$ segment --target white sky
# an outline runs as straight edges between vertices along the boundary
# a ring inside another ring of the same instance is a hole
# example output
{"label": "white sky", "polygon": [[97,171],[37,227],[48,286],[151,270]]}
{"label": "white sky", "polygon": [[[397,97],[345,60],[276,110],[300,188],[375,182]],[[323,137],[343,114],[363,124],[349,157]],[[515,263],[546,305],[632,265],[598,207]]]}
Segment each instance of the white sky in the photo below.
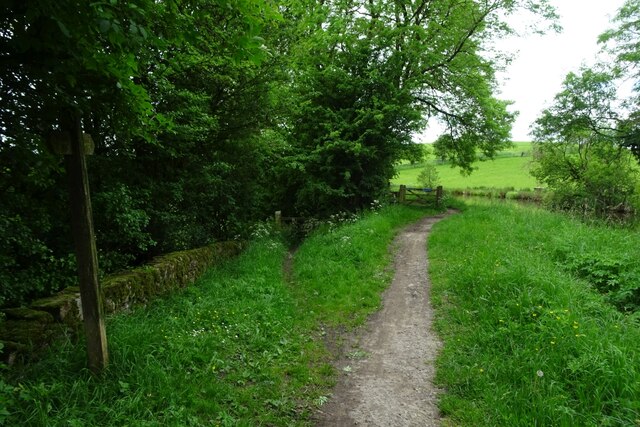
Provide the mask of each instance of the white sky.
{"label": "white sky", "polygon": [[[590,65],[594,62],[600,47],[597,42],[598,36],[613,25],[609,23],[625,0],[550,0],[560,16],[560,21],[563,31],[559,34],[551,32],[543,36],[532,34],[500,41],[498,47],[502,50],[516,53],[513,61],[504,72],[498,75],[501,92],[498,98],[515,101],[511,109],[520,112],[513,128],[512,135],[514,141],[530,141],[529,128],[543,109],[550,106],[556,93],[561,89],[561,85],[567,73],[578,70],[582,64]],[[437,125],[433,125],[420,139],[424,141],[434,141],[440,133]],[[516,16],[511,26],[519,30],[523,27]]]}

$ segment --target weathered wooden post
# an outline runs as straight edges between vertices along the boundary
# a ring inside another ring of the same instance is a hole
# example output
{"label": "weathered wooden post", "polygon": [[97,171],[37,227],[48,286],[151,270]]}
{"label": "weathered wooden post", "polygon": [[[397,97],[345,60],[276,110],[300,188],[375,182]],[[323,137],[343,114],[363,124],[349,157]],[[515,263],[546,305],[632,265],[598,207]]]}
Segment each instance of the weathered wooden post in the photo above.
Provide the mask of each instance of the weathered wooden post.
{"label": "weathered wooden post", "polygon": [[80,116],[78,112],[72,112],[64,127],[70,147],[70,151],[65,151],[65,159],[69,182],[72,228],[77,260],[83,320],[87,343],[88,363],[89,369],[94,373],[100,373],[108,364],[108,354],[106,333],[103,312],[102,296],[98,279],[98,265],[88,178],[85,154],[89,154],[85,148],[85,142],[89,142],[91,138],[86,138],[82,131]]}
{"label": "weathered wooden post", "polygon": [[282,212],[280,211],[275,211],[275,215],[274,217],[275,221],[275,225],[277,229],[281,229],[282,225]]}
{"label": "weathered wooden post", "polygon": [[406,193],[407,189],[406,185],[400,185],[399,191],[398,194],[398,203],[404,203],[406,198]]}
{"label": "weathered wooden post", "polygon": [[439,207],[442,201],[443,192],[443,188],[440,184],[436,189],[436,205]]}

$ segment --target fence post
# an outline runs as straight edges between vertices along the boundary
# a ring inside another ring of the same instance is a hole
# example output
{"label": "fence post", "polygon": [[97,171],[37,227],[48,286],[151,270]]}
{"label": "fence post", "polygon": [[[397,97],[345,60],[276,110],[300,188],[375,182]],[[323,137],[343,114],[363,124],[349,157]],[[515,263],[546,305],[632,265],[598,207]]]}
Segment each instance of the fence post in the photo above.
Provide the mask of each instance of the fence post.
{"label": "fence post", "polygon": [[440,184],[436,189],[436,202],[437,206],[440,206],[441,202],[442,202],[443,188]]}
{"label": "fence post", "polygon": [[275,222],[276,228],[280,229],[282,225],[282,215],[281,211],[275,211]]}
{"label": "fence post", "polygon": [[399,191],[398,194],[398,202],[400,203],[404,203],[406,198],[406,192],[407,188],[406,185],[400,185]]}
{"label": "fence post", "polygon": [[108,352],[103,310],[102,295],[98,278],[98,265],[96,244],[93,225],[93,219],[87,170],[86,149],[86,139],[83,134],[79,112],[73,112],[70,116],[66,127],[69,137],[71,153],[65,156],[67,172],[69,180],[69,193],[72,222],[71,226],[75,244],[83,321],[86,336],[88,361],[89,368],[95,375],[101,372],[108,366]]}

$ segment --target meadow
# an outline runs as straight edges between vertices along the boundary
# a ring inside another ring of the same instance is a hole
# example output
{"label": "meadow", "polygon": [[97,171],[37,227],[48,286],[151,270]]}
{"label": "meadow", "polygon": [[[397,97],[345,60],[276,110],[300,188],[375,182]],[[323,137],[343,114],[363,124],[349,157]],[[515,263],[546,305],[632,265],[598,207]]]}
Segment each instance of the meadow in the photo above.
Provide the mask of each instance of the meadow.
{"label": "meadow", "polygon": [[474,165],[475,170],[469,175],[462,175],[458,168],[452,168],[450,164],[442,163],[432,159],[422,163],[413,165],[406,162],[397,166],[398,175],[392,180],[392,185],[399,185],[418,186],[418,176],[427,162],[435,165],[441,184],[446,189],[487,188],[512,188],[516,190],[531,189],[540,186],[528,172],[531,159],[531,142],[515,142],[513,147],[499,153],[494,160],[487,160],[477,161]]}

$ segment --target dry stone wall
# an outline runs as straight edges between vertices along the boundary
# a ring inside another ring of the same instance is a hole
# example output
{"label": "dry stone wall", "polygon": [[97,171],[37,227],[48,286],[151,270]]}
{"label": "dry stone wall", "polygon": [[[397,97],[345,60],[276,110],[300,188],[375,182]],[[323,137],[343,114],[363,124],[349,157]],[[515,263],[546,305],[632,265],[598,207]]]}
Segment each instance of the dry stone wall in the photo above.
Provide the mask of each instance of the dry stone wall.
{"label": "dry stone wall", "polygon": [[[109,314],[129,310],[134,306],[146,303],[156,297],[191,285],[211,266],[239,254],[243,246],[237,242],[220,242],[213,245],[197,249],[166,254],[155,259],[149,264],[121,273],[105,277],[101,282],[105,313]],[[54,296],[33,301],[28,308],[12,308],[3,310],[6,319],[0,323],[0,340],[4,345],[2,359],[11,365],[18,357],[27,358],[37,353],[48,345],[57,337],[63,334],[75,335],[82,327],[82,314],[79,288],[73,287],[64,290]]]}

